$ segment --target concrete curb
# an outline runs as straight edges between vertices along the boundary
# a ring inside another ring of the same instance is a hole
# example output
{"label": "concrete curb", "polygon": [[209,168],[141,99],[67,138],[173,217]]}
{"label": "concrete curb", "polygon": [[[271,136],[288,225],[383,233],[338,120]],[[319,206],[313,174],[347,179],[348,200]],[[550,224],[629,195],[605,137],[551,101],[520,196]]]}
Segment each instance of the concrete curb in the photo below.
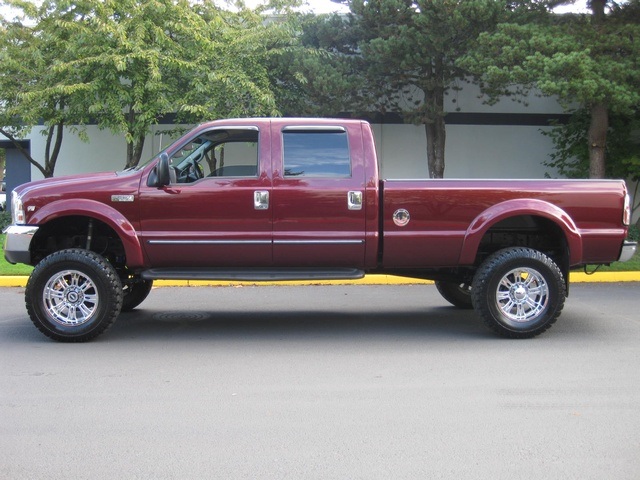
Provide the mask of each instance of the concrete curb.
{"label": "concrete curb", "polygon": [[[154,286],[159,287],[182,286],[267,286],[271,285],[288,286],[319,285],[388,285],[433,284],[433,281],[386,275],[373,274],[357,280],[297,281],[267,282],[210,281],[202,281],[188,280],[184,281],[166,280],[159,280],[154,282]],[[604,283],[627,282],[640,282],[640,271],[632,272],[599,272],[589,275],[582,272],[570,272],[570,283]],[[28,276],[0,276],[0,287],[26,287]]]}

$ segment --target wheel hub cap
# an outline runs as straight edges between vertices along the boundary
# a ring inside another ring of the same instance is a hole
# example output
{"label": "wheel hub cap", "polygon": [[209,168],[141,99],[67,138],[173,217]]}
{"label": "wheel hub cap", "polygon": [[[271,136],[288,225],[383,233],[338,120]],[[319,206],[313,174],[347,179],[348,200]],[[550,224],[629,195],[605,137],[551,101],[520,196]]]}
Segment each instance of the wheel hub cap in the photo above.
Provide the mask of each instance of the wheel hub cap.
{"label": "wheel hub cap", "polygon": [[50,317],[61,326],[74,327],[82,325],[92,319],[98,310],[99,298],[97,288],[93,280],[80,271],[72,270],[67,270],[57,273],[48,280],[43,291],[43,306]]}
{"label": "wheel hub cap", "polygon": [[542,274],[532,268],[519,268],[510,271],[502,277],[498,285],[496,293],[496,303],[498,308],[508,320],[519,323],[524,323],[536,320],[545,310],[549,301],[549,287]]}

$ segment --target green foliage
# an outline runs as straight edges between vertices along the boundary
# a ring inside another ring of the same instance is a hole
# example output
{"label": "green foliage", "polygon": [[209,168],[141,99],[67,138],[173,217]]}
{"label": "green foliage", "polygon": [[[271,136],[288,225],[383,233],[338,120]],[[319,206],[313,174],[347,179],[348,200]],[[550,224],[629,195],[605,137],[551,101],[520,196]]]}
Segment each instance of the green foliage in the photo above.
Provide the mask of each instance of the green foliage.
{"label": "green foliage", "polygon": [[[177,113],[180,121],[193,122],[220,117],[279,114],[268,68],[273,58],[294,42],[293,30],[288,21],[265,22],[260,12],[241,7],[237,12],[225,11],[208,2],[194,4],[186,0],[157,0],[141,2],[133,0],[77,0],[69,1],[45,0],[37,5],[17,0],[7,0],[11,4],[22,9],[26,18],[24,22],[4,22],[1,31],[0,70],[11,74],[0,76],[0,103],[5,106],[1,123],[23,133],[43,118],[46,126],[77,125],[96,120],[99,126],[124,135],[128,145],[127,166],[135,166],[139,161],[145,138],[151,128],[164,114]],[[288,9],[286,0],[269,6]]]}
{"label": "green foliage", "polygon": [[38,161],[28,155],[20,146],[15,145],[45,177],[52,176],[60,149],[64,125],[83,125],[88,120],[82,94],[87,88],[81,71],[57,72],[56,66],[73,60],[67,48],[69,37],[58,31],[58,22],[70,13],[66,11],[53,16],[31,3],[14,0],[7,0],[6,3],[21,11],[28,20],[7,20],[0,17],[0,114],[0,134],[15,143],[34,127],[43,124],[42,132],[47,138],[44,158]]}
{"label": "green foliage", "polygon": [[[583,108],[573,113],[569,122],[563,125],[557,125],[552,131],[542,132],[553,140],[554,150],[549,161],[543,163],[555,169],[561,176],[571,178],[589,178],[589,152],[587,136],[590,120],[590,113]],[[640,146],[634,136],[640,129],[640,118],[620,115],[612,115],[609,120],[609,128],[606,147],[607,163],[606,176],[610,178],[622,178],[636,181],[640,179]]]}
{"label": "green foliage", "polygon": [[362,100],[365,83],[360,67],[362,60],[357,44],[358,39],[353,16],[327,15],[302,15],[296,17],[299,47],[287,49],[280,57],[275,57],[270,69],[273,84],[277,86],[277,100],[280,107],[287,115],[300,116],[336,116],[341,112],[362,110]]}
{"label": "green foliage", "polygon": [[[6,228],[7,226],[11,225],[11,214],[10,210],[0,211],[0,232]],[[8,210],[9,206],[7,203],[7,208]]]}
{"label": "green foliage", "polygon": [[341,111],[387,113],[401,113],[410,122],[424,126],[427,134],[427,154],[430,176],[443,177],[444,169],[445,126],[444,96],[458,89],[461,79],[469,78],[466,71],[453,61],[473,48],[478,33],[491,28],[505,12],[504,5],[493,0],[350,0],[351,15],[343,16],[329,16],[303,21],[301,42],[309,48],[326,52],[298,57],[292,63],[305,80],[304,88],[307,93],[294,107],[304,112],[322,111],[330,113]]}
{"label": "green foliage", "polygon": [[[480,76],[482,89],[489,97],[490,104],[506,94],[518,99],[532,90],[548,96],[556,96],[565,107],[574,109],[576,104],[591,113],[590,121],[585,127],[589,134],[584,136],[589,155],[589,176],[602,177],[610,169],[606,166],[604,148],[607,143],[608,115],[634,117],[640,104],[640,91],[637,87],[640,82],[640,2],[633,0],[623,3],[602,0],[590,2],[592,15],[551,15],[540,9],[535,15],[514,15],[511,21],[498,25],[495,32],[485,32],[479,36],[477,49],[458,59],[458,64]],[[520,2],[519,10],[534,2]],[[609,4],[608,15],[604,7]]]}

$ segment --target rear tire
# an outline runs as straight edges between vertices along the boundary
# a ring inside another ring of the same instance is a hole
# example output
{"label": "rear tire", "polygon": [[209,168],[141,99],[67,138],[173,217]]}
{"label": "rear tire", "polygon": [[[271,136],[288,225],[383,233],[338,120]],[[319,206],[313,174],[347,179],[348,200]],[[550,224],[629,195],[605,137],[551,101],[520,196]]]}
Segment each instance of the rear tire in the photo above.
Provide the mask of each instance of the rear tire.
{"label": "rear tire", "polygon": [[529,248],[514,247],[498,251],[486,259],[479,268],[474,277],[471,294],[474,307],[487,326],[500,335],[511,338],[531,338],[544,332],[557,320],[563,308],[566,295],[566,286],[562,273],[554,261],[543,253]]}
{"label": "rear tire", "polygon": [[463,309],[472,309],[473,307],[471,296],[471,287],[470,283],[458,282],[436,281],[435,284],[438,291],[445,300],[457,307]]}
{"label": "rear tire", "polygon": [[151,291],[153,284],[153,280],[132,279],[131,281],[124,284],[123,287],[123,302],[121,310],[123,312],[127,312],[132,310],[135,308],[145,300]]}
{"label": "rear tire", "polygon": [[25,293],[26,308],[33,323],[43,334],[58,341],[67,342],[82,342],[90,340],[105,332],[115,321],[120,312],[123,296],[121,282],[113,266],[101,256],[91,251],[80,249],[69,249],[56,252],[44,258],[34,269],[28,281]]}

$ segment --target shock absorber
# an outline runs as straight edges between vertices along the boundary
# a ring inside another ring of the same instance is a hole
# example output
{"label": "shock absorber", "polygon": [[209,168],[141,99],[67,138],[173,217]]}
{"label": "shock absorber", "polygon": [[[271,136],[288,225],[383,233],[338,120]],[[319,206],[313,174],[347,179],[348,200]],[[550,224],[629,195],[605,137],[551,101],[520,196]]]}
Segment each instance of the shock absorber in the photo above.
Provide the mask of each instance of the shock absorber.
{"label": "shock absorber", "polygon": [[88,250],[90,250],[92,240],[94,223],[93,219],[89,219],[87,237],[86,243],[86,247],[84,247]]}

